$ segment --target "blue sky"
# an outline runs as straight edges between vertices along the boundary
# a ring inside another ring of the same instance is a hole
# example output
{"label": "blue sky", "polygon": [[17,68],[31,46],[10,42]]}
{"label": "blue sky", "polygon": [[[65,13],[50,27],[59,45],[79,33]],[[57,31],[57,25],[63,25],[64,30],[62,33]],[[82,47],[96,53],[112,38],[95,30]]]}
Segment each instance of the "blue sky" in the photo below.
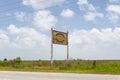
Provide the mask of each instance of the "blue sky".
{"label": "blue sky", "polygon": [[[69,31],[70,56],[71,59],[120,59],[120,51],[119,49],[120,45],[119,40],[120,42],[120,22],[119,24],[120,18],[120,0],[0,0],[0,53],[0,59],[6,58],[11,59],[15,57],[19,56],[24,59],[50,59],[50,44],[51,34],[50,30],[52,27],[57,30],[62,31]],[[62,46],[56,45],[54,47],[54,59],[66,59],[66,46]]]}

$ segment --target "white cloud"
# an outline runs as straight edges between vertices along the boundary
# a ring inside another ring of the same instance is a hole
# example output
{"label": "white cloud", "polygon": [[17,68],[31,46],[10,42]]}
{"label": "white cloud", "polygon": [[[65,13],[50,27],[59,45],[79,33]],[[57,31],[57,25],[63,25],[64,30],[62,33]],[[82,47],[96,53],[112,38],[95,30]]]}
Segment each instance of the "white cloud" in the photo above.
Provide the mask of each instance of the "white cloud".
{"label": "white cloud", "polygon": [[26,13],[24,12],[17,12],[14,14],[17,20],[21,21],[25,21]]}
{"label": "white cloud", "polygon": [[[0,34],[0,43],[4,42],[5,43],[9,43],[9,37],[5,34]],[[5,45],[0,45],[3,46]]]}
{"label": "white cloud", "polygon": [[114,3],[120,3],[120,0],[109,0],[109,2]]}
{"label": "white cloud", "polygon": [[79,0],[78,3],[78,4],[83,5],[84,4],[88,4],[88,1],[86,0]]}
{"label": "white cloud", "polygon": [[96,11],[95,7],[91,4],[87,1],[89,0],[78,0],[77,4],[79,5],[80,10],[89,11]]}
{"label": "white cloud", "polygon": [[14,38],[10,45],[13,47],[18,48],[24,48],[22,47],[27,48],[31,48],[29,49],[34,48],[36,48],[40,46],[44,46],[42,47],[46,46],[46,42],[48,42],[49,38],[48,40],[47,36],[41,33],[38,33],[35,29],[31,28],[18,28],[14,25],[12,24],[8,27],[8,31],[13,37],[14,35]]}
{"label": "white cloud", "polygon": [[[120,52],[119,45],[120,47],[120,42],[119,44],[120,38],[120,28],[118,27],[114,28],[116,29],[108,28],[99,30],[99,29],[94,28],[90,30],[83,29],[74,31],[70,33],[69,37],[70,49],[70,57],[74,58],[89,59],[118,59],[120,58],[118,52]],[[1,51],[0,49],[1,54],[5,56],[8,52],[10,54],[8,58],[12,57],[19,56],[25,59],[49,59],[50,57],[50,37],[32,28],[24,27],[18,27],[12,24],[11,24],[6,31],[0,30],[0,44]],[[64,56],[66,51],[65,47],[61,48],[63,47],[56,46],[54,50],[56,54],[54,54],[54,59],[62,59],[67,58]],[[60,54],[61,52],[62,50],[62,54]],[[6,53],[6,54],[2,54],[2,53]]]}
{"label": "white cloud", "polygon": [[62,4],[62,3],[66,1],[64,0],[23,0],[23,4],[27,6],[32,6],[32,8],[34,8],[36,10],[40,9],[44,9],[55,6]]}
{"label": "white cloud", "polygon": [[93,21],[98,17],[99,18],[103,18],[104,16],[104,14],[95,12],[90,12],[85,15],[84,16],[87,21]]}
{"label": "white cloud", "polygon": [[85,20],[89,21],[93,21],[98,17],[99,18],[103,18],[104,16],[104,14],[102,13],[97,12],[97,11],[96,7],[92,4],[87,1],[89,0],[78,0],[77,4],[78,4],[81,11],[85,11],[87,13],[85,14],[84,15]]}
{"label": "white cloud", "polygon": [[120,14],[120,5],[110,5],[107,7],[107,11],[117,13],[115,14]]}
{"label": "white cloud", "polygon": [[114,13],[108,13],[107,15],[108,19],[112,22],[110,23],[115,23],[115,24],[119,22],[119,17],[120,19],[119,15],[118,15]]}
{"label": "white cloud", "polygon": [[69,9],[66,9],[61,12],[61,16],[66,17],[73,17],[75,13],[73,13],[75,12]]}
{"label": "white cloud", "polygon": [[0,34],[4,34],[2,33],[6,34],[6,31],[5,31],[1,29],[0,30]]}
{"label": "white cloud", "polygon": [[33,14],[32,13],[20,12],[16,12],[12,15],[15,16],[16,20],[23,22],[31,22],[32,20]]}
{"label": "white cloud", "polygon": [[108,28],[99,30],[99,29],[94,28],[90,30],[84,30],[86,29],[81,30],[77,30],[70,34],[70,45],[72,50],[71,51],[71,55],[74,57],[82,58],[91,59],[91,58],[94,59],[119,59],[120,57],[117,56],[119,55],[118,52],[120,52],[119,45],[120,47],[120,42],[119,44],[120,38],[120,28],[114,28],[116,29]]}
{"label": "white cloud", "polygon": [[12,24],[11,25],[10,24],[6,30],[0,30],[0,52],[1,58],[3,58],[7,57],[9,59],[13,58],[17,56],[19,56],[24,59],[49,59],[49,55],[50,39],[48,35],[47,37],[47,35],[40,32],[35,29],[27,27],[17,27],[16,25]]}
{"label": "white cloud", "polygon": [[120,39],[120,34],[119,36],[120,32],[120,28],[114,28],[116,29],[108,28],[99,30],[99,29],[94,28],[90,30],[83,30],[85,29],[81,30],[78,30],[74,31],[71,35],[71,42],[76,45],[81,45],[88,44],[86,45],[90,44],[95,46],[96,45],[100,43],[106,43],[104,42],[111,44],[111,43],[118,44],[120,45],[119,41]]}
{"label": "white cloud", "polygon": [[1,30],[0,31],[0,47],[1,49],[5,47],[5,46],[9,46],[8,45],[10,41],[10,40],[5,31]]}
{"label": "white cloud", "polygon": [[8,28],[9,32],[12,34],[16,34],[20,33],[20,31],[15,25],[11,24],[10,24]]}
{"label": "white cloud", "polygon": [[107,13],[108,12],[107,16],[110,21],[115,24],[118,24],[119,23],[120,15],[120,5],[108,5],[108,7],[106,9]]}
{"label": "white cloud", "polygon": [[57,21],[56,17],[52,15],[50,11],[47,11],[44,10],[36,12],[34,16],[34,21],[32,22],[42,30],[50,30],[52,26],[53,28],[57,22]]}

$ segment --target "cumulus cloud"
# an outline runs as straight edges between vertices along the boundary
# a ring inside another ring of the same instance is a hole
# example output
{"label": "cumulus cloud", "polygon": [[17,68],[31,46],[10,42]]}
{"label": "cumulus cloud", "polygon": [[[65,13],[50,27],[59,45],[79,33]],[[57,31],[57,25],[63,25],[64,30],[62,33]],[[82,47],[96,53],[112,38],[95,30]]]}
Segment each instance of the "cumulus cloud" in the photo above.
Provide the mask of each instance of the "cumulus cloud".
{"label": "cumulus cloud", "polygon": [[114,3],[120,3],[120,0],[109,0],[109,2]]}
{"label": "cumulus cloud", "polygon": [[[44,34],[37,30],[33,28],[27,27],[17,27],[16,25],[12,24],[10,24],[6,30],[1,30],[0,28],[0,50],[1,48],[0,53],[2,59],[3,56],[3,58],[7,56],[8,60],[9,59],[12,58],[13,58],[17,56],[19,56],[25,59],[49,59],[49,53],[50,41],[50,37],[45,34]],[[6,55],[8,54],[7,53],[11,55],[8,56]],[[31,56],[28,56],[29,55]]]}
{"label": "cumulus cloud", "polygon": [[48,42],[48,40],[49,40],[47,36],[41,33],[38,33],[35,29],[31,28],[25,28],[23,27],[19,28],[12,24],[8,27],[8,31],[11,35],[11,36],[15,37],[14,38],[11,43],[11,45],[10,43],[11,47],[18,48],[24,48],[22,47],[27,48],[31,48],[29,49],[34,48],[36,48],[40,46],[44,46],[42,47],[46,46],[46,42]]}
{"label": "cumulus cloud", "polygon": [[1,34],[0,32],[0,48],[4,47],[8,45],[10,41],[9,37],[5,34]]}
{"label": "cumulus cloud", "polygon": [[120,5],[110,5],[107,7],[107,11],[113,12],[117,14],[120,14]]}
{"label": "cumulus cloud", "polygon": [[96,10],[94,6],[87,1],[89,0],[78,0],[77,4],[79,5],[79,9],[85,11],[95,11]]}
{"label": "cumulus cloud", "polygon": [[118,15],[114,13],[110,13],[110,11],[107,15],[108,19],[112,22],[110,23],[116,23],[114,24],[118,23],[119,19],[120,19],[119,15]]}
{"label": "cumulus cloud", "polygon": [[64,0],[23,0],[23,4],[27,6],[32,6],[32,8],[36,10],[40,9],[44,9],[55,6],[62,4],[62,3],[66,1]]}
{"label": "cumulus cloud", "polygon": [[[88,43],[86,44],[96,45],[100,42],[101,43],[102,42],[103,43],[107,42],[111,43],[115,43],[120,44],[119,42],[120,38],[119,32],[120,34],[120,28],[116,28],[113,30],[112,28],[108,28],[100,30],[95,28],[94,28],[90,30],[83,30],[85,29],[81,30],[78,30],[73,32],[72,35],[72,39],[71,37],[72,41],[70,42],[74,42],[76,44],[81,44]],[[77,41],[74,41],[75,40]]]}
{"label": "cumulus cloud", "polygon": [[96,7],[92,4],[87,1],[89,0],[78,0],[77,4],[79,5],[79,9],[82,11],[85,11],[87,13],[85,14],[84,15],[85,20],[89,21],[93,21],[97,18],[100,17],[98,18],[103,18],[104,16],[104,14],[97,12],[97,11]]}
{"label": "cumulus cloud", "polygon": [[0,30],[0,34],[4,34],[2,33],[6,34],[6,31],[1,29]]}
{"label": "cumulus cloud", "polygon": [[[112,28],[100,29],[94,28],[90,30],[83,29],[79,30],[76,30],[70,33],[69,37],[70,49],[70,57],[74,58],[89,59],[116,59],[120,58],[118,52],[120,52],[119,45],[120,47],[120,42],[119,44],[120,38],[120,28],[118,27],[117,27],[113,29]],[[40,32],[35,29],[27,27],[17,27],[16,25],[12,24],[10,24],[6,31],[0,30],[0,45],[1,43],[0,48],[3,50],[0,50],[0,52],[2,51],[7,53],[8,52],[11,53],[11,56],[13,56],[17,55],[21,56],[26,59],[28,58],[24,56],[26,55],[26,56],[30,55],[31,59],[33,59],[33,57],[39,59],[39,58],[44,59],[49,59],[50,55],[49,57],[50,54],[46,54],[50,52],[50,37],[45,34],[44,34]],[[66,50],[65,47],[62,48],[58,46],[56,46],[55,49],[55,53],[61,53],[62,50],[64,50],[62,54],[56,54],[55,55],[55,59],[57,58],[61,59],[65,58],[64,55]],[[15,52],[16,53],[16,51],[20,54],[12,54],[13,53]],[[3,53],[2,55],[4,55]],[[59,57],[57,56],[59,55]],[[7,51],[6,50],[7,48]],[[107,57],[108,56],[110,57]]]}
{"label": "cumulus cloud", "polygon": [[61,16],[66,17],[73,17],[75,13],[73,13],[75,12],[69,9],[66,9],[61,12]]}
{"label": "cumulus cloud", "polygon": [[14,14],[17,20],[21,21],[25,21],[26,13],[24,12],[17,12]]}
{"label": "cumulus cloud", "polygon": [[8,28],[9,32],[12,34],[16,34],[20,33],[20,31],[15,25],[11,24],[10,24]]}
{"label": "cumulus cloud", "polygon": [[85,15],[84,16],[87,21],[93,21],[98,17],[99,18],[103,18],[104,16],[104,14],[95,12],[90,12]]}
{"label": "cumulus cloud", "polygon": [[86,0],[79,0],[78,3],[78,4],[83,5],[84,4],[88,4],[88,1]]}
{"label": "cumulus cloud", "polygon": [[21,22],[31,22],[33,15],[34,14],[23,12],[16,12],[12,15],[14,15],[16,19],[17,20]]}
{"label": "cumulus cloud", "polygon": [[108,13],[107,16],[109,20],[113,23],[118,23],[118,22],[120,18],[120,5],[108,5],[108,7],[106,9]]}
{"label": "cumulus cloud", "polygon": [[7,31],[0,30],[0,47],[1,49],[5,47],[5,46],[9,46],[8,45],[10,41],[10,40],[6,32]]}
{"label": "cumulus cloud", "polygon": [[[99,30],[99,29],[94,28],[90,30],[81,29],[83,30],[77,30],[70,34],[70,40],[71,50],[72,48],[71,53],[72,51],[71,55],[75,57],[79,56],[80,58],[80,55],[82,59],[83,58],[90,59],[90,57],[93,59],[105,59],[103,58],[108,59],[116,59],[120,58],[120,57],[118,57],[119,54],[118,53],[120,50],[119,51],[120,42],[119,44],[120,38],[120,28],[114,28],[116,29],[108,28]],[[109,58],[106,57],[109,56]],[[75,56],[76,55],[78,56]]]}
{"label": "cumulus cloud", "polygon": [[42,30],[50,30],[52,26],[53,28],[57,22],[57,21],[56,17],[52,15],[50,11],[42,10],[43,11],[39,11],[35,13],[33,23]]}

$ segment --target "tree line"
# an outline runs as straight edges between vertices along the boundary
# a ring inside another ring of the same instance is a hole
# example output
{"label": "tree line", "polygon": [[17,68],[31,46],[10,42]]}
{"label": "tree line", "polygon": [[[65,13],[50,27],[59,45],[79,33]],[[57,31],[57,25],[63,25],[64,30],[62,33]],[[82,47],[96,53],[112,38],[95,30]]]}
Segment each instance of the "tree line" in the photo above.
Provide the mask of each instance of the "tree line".
{"label": "tree line", "polygon": [[19,57],[17,57],[11,60],[7,60],[7,58],[5,58],[2,60],[0,60],[0,67],[17,67],[15,68],[19,67],[19,66],[22,61],[23,60]]}

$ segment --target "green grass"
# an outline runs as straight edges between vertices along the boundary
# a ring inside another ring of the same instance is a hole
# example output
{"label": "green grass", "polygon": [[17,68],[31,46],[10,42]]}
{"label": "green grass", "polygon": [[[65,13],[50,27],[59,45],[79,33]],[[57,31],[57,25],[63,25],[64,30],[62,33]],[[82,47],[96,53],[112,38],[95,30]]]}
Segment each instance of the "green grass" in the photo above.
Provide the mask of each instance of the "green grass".
{"label": "green grass", "polygon": [[96,63],[96,67],[93,67],[93,61],[91,60],[70,60],[68,65],[67,63],[66,65],[66,61],[62,60],[64,61],[61,60],[60,62],[60,60],[54,61],[54,65],[52,66],[50,65],[50,61],[44,61],[40,60],[42,61],[22,61],[19,65],[15,66],[11,66],[13,65],[8,62],[10,61],[2,62],[4,61],[0,61],[0,70],[17,71],[33,71],[37,72],[35,71],[40,72],[38,71],[42,72],[40,71],[47,72],[70,72],[74,73],[72,72],[77,73],[97,73],[112,74],[120,74],[120,61],[118,60],[97,60]]}

